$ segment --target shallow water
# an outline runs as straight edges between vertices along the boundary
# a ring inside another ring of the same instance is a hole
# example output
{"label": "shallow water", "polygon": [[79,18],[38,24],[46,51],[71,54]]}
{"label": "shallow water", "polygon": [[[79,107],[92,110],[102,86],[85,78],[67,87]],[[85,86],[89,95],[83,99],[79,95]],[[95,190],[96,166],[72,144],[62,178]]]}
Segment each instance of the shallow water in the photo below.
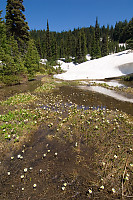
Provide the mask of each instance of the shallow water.
{"label": "shallow water", "polygon": [[27,82],[23,84],[10,86],[1,87],[0,90],[0,101],[7,99],[7,98],[16,94],[27,92],[31,92],[35,90],[38,87],[42,85],[41,78],[43,76],[38,77],[36,80],[35,80]]}
{"label": "shallow water", "polygon": [[112,98],[116,99],[120,101],[133,103],[133,98],[128,98],[120,94],[119,94],[116,92],[112,90],[104,88],[100,86],[88,86],[90,87],[84,86],[79,86],[79,88],[84,90],[88,90],[100,93],[104,95],[106,95],[110,97],[114,97]]}
{"label": "shallow water", "polygon": [[[54,94],[56,95],[60,94],[64,100],[65,101],[67,101],[69,98],[71,102],[76,104],[79,106],[83,105],[86,107],[91,107],[98,108],[98,107],[102,108],[106,108],[114,110],[118,109],[119,110],[127,113],[133,115],[133,103],[131,102],[123,101],[119,99],[114,98],[114,97],[97,92],[87,88],[90,88],[86,86],[82,86],[82,89],[77,87],[74,87],[62,86],[59,91],[55,91]],[[121,97],[121,96],[118,95],[118,97]],[[124,98],[126,99],[126,97],[123,97]]]}

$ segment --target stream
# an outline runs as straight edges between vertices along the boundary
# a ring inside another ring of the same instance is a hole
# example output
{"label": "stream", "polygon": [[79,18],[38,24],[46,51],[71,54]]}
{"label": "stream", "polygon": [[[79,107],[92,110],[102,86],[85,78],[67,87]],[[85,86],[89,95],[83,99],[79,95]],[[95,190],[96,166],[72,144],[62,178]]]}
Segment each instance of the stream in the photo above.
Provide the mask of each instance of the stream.
{"label": "stream", "polygon": [[[112,90],[97,86],[78,86],[73,87],[67,86],[63,86],[53,92],[54,95],[61,95],[64,100],[64,102],[66,102],[68,98],[74,103],[80,106],[85,105],[83,106],[90,107],[102,107],[115,110],[116,109],[127,113],[133,115],[133,107],[132,109],[133,103],[133,97],[130,97],[124,96]],[[0,88],[0,101],[3,100],[7,99],[9,97],[19,93],[29,92],[33,92],[36,88],[42,85],[41,78],[43,76],[39,76],[36,80],[27,82],[27,83],[19,85],[11,86]],[[123,87],[133,87],[133,82],[122,82]],[[112,81],[117,84],[119,82]]]}

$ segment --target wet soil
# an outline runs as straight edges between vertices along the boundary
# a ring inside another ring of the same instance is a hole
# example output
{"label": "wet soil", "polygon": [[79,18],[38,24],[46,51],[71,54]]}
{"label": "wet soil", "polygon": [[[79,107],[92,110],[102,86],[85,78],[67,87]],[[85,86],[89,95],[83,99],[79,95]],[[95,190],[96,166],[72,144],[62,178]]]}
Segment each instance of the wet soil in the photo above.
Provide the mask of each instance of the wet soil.
{"label": "wet soil", "polygon": [[[48,130],[40,129],[35,135],[34,139],[28,144],[23,148],[24,152],[20,151],[14,156],[14,160],[7,159],[4,164],[4,170],[1,176],[1,191],[0,195],[2,199],[30,199],[34,200],[39,199],[39,200],[44,199],[54,200],[55,199],[86,199],[88,194],[88,187],[93,187],[93,183],[96,176],[94,169],[94,150],[82,147],[80,152],[78,153],[74,150],[75,144],[61,142],[55,138],[51,141],[47,140],[45,136],[46,136]],[[4,171],[6,166],[6,171],[10,171],[10,176],[7,174],[5,177]],[[23,155],[23,160],[17,158],[19,154]],[[26,176],[22,180],[20,175]],[[27,168],[27,172],[23,173],[25,168]],[[38,185],[34,188],[34,184]],[[94,188],[97,190],[99,188]],[[43,155],[46,154],[46,157]]]}

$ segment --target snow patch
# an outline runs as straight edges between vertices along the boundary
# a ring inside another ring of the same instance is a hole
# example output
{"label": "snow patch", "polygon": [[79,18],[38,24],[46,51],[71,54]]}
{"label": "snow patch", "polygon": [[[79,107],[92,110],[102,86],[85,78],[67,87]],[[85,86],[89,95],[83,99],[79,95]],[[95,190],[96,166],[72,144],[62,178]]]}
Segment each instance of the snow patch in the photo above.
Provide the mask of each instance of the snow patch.
{"label": "snow patch", "polygon": [[72,63],[66,63],[62,62],[61,67],[64,71],[67,71],[65,73],[56,75],[54,77],[59,79],[68,80],[73,80],[90,79],[92,80],[110,78],[117,77],[133,73],[133,52],[127,50],[122,52],[121,52],[103,57],[98,59],[86,61],[86,62],[76,65],[75,65]]}

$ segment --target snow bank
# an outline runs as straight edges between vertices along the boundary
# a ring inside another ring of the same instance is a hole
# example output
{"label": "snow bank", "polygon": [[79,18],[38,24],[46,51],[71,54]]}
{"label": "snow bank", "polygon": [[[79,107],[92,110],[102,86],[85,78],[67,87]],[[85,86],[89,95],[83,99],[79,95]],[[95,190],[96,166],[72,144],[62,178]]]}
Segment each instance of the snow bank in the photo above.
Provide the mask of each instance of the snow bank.
{"label": "snow bank", "polygon": [[110,78],[117,77],[128,74],[133,73],[133,52],[127,50],[122,52],[121,52],[103,57],[98,59],[92,60],[82,63],[78,65],[74,65],[73,63],[66,63],[62,62],[61,64],[61,68],[66,71],[65,73],[56,75],[54,77],[59,79],[68,80],[92,79],[91,80]]}

